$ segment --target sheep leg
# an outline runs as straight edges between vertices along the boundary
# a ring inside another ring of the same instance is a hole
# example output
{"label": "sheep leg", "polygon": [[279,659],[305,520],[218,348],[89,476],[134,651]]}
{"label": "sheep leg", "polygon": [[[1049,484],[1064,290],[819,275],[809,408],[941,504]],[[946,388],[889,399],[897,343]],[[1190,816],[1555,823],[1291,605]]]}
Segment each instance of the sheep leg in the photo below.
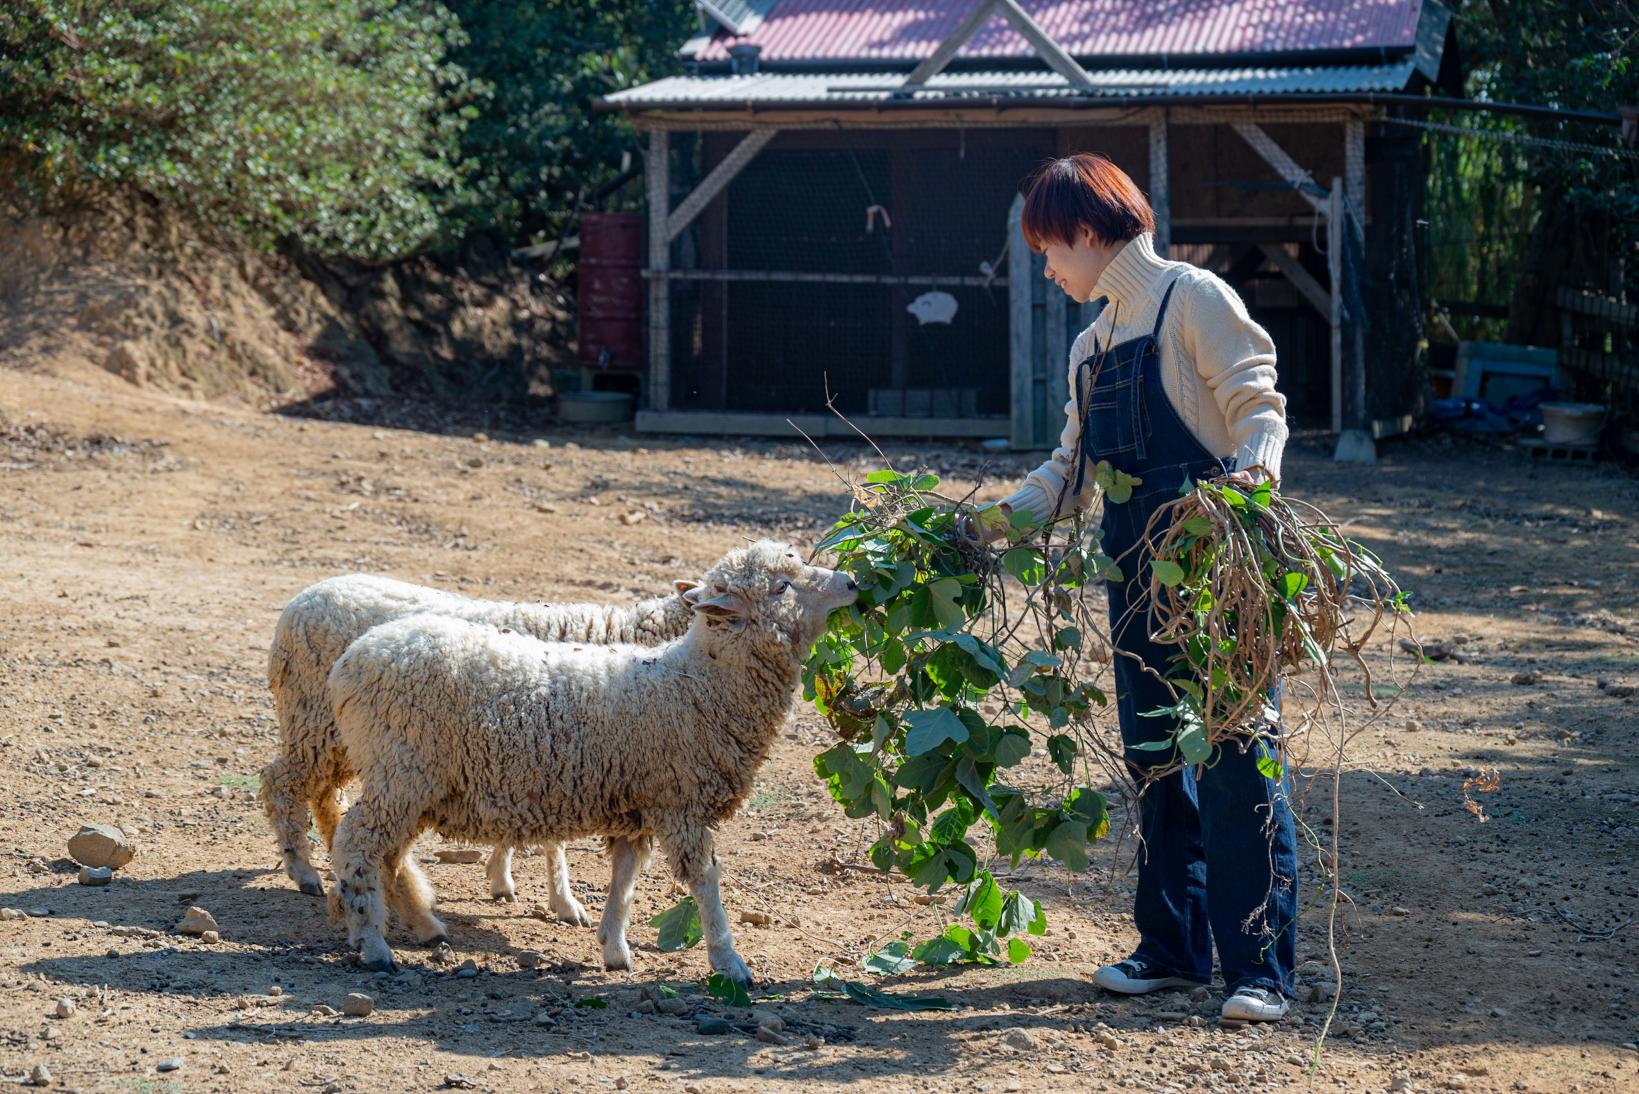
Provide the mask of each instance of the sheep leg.
{"label": "sheep leg", "polygon": [[324,896],[324,882],[310,862],[307,836],[309,792],[305,767],[293,764],[284,756],[275,759],[261,770],[258,794],[278,841],[283,869],[304,894]]}
{"label": "sheep leg", "polygon": [[486,864],[486,872],[492,897],[497,900],[516,901],[516,889],[511,873],[513,850],[512,846],[504,844],[495,844],[492,849]]}
{"label": "sheep leg", "polygon": [[675,874],[689,889],[698,907],[711,969],[748,989],[754,981],[749,968],[735,950],[727,916],[720,897],[721,866],[714,850],[712,837],[706,823],[675,821],[660,828],[660,837]]}
{"label": "sheep leg", "polygon": [[636,884],[650,857],[651,843],[647,837],[632,840],[610,837],[608,841],[608,852],[611,862],[611,878],[608,898],[597,932],[606,968],[610,970],[630,969],[632,959],[626,936]]}
{"label": "sheep leg", "polygon": [[[563,845],[554,841],[543,846],[543,850],[549,850],[553,860],[549,906],[562,922],[588,928],[591,924],[590,916],[571,891],[569,871]],[[642,860],[635,869],[640,874],[647,862],[648,853],[646,847],[642,854]]]}
{"label": "sheep leg", "polygon": [[389,906],[420,944],[432,947],[447,942],[447,931],[445,926],[432,912],[436,894],[429,879],[414,858],[413,851],[407,848],[398,860],[395,875],[388,887]]}
{"label": "sheep leg", "polygon": [[368,796],[349,809],[337,828],[331,861],[336,882],[330,893],[331,920],[345,922],[350,944],[359,950],[364,966],[376,971],[396,971],[391,949],[384,938],[387,915],[387,888],[399,883],[388,875],[394,865],[400,863],[414,835],[410,824],[399,824]]}
{"label": "sheep leg", "polygon": [[337,787],[320,788],[311,798],[310,803],[314,823],[318,830],[327,850],[333,847],[335,833],[342,814],[347,808],[345,794]]}

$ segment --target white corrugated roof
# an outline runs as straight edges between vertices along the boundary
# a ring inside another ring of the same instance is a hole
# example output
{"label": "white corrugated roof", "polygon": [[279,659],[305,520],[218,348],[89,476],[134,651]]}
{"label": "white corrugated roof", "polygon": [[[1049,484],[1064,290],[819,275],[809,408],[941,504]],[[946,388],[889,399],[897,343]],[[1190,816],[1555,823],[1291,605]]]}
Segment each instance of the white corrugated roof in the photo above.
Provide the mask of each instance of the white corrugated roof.
{"label": "white corrugated roof", "polygon": [[[1094,89],[1086,92],[1072,87],[1060,74],[1044,71],[945,72],[934,77],[912,96],[913,100],[958,103],[971,99],[1067,99],[1095,104],[1100,98],[1320,94],[1364,91],[1399,92],[1407,86],[1414,70],[1412,60],[1382,65],[1199,69],[1132,69],[1091,71]],[[803,73],[775,72],[749,75],[712,75],[671,77],[609,95],[604,102],[626,108],[728,104],[812,106],[829,104],[850,105],[891,101],[903,77],[889,73]]]}

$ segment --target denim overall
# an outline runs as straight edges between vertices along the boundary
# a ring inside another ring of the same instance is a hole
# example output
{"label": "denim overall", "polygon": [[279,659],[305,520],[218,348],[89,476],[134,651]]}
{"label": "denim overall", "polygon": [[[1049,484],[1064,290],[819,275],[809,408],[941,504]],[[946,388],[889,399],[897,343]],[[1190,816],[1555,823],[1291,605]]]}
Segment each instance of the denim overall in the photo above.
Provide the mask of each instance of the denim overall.
{"label": "denim overall", "polygon": [[[1295,960],[1296,847],[1287,787],[1259,772],[1255,748],[1243,753],[1232,745],[1217,752],[1198,777],[1189,767],[1151,783],[1139,799],[1141,843],[1134,917],[1141,939],[1135,955],[1150,969],[1145,975],[1211,981],[1214,940],[1228,992],[1247,986],[1273,989],[1290,998]],[[1182,483],[1231,471],[1234,462],[1210,455],[1182,422],[1163,389],[1158,339],[1176,280],[1166,289],[1152,333],[1115,344],[1080,364],[1076,383],[1083,415],[1075,493],[1078,497],[1089,465],[1100,460],[1143,480],[1126,503],[1105,502],[1102,521],[1104,553],[1117,560],[1127,580],[1108,585],[1112,638],[1117,648],[1165,676],[1177,648],[1152,642],[1148,616],[1129,610],[1148,582],[1149,558],[1139,546],[1152,514],[1177,497]],[[1118,716],[1128,763],[1141,775],[1145,768],[1172,762],[1173,750],[1134,750],[1133,744],[1170,738],[1178,728],[1175,718],[1143,716],[1173,703],[1167,688],[1120,652],[1113,658]]]}

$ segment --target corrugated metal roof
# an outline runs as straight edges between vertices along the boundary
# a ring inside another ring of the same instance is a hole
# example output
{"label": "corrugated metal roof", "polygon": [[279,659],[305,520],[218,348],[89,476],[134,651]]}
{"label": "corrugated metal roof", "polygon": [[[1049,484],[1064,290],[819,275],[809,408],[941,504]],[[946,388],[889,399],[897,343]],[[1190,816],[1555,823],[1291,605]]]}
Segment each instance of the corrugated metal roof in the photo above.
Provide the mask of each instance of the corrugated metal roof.
{"label": "corrugated metal roof", "polygon": [[[1278,53],[1370,48],[1404,51],[1414,46],[1422,0],[1022,0],[1020,5],[1068,52],[1076,57],[1167,56]],[[727,46],[742,43],[760,44],[764,62],[835,60],[918,60],[930,54],[956,27],[976,0],[774,0],[762,22],[748,35],[736,37],[723,31],[713,36],[693,57],[702,61],[728,60]],[[1034,51],[1000,15],[994,15],[956,55],[967,58],[1034,57]]]}
{"label": "corrugated metal roof", "polygon": [[[1057,73],[1034,71],[946,72],[933,77],[913,98],[919,101],[949,101],[958,105],[967,98],[1062,98],[1096,102],[1099,97],[1229,96],[1334,93],[1364,91],[1397,92],[1407,87],[1415,66],[1411,59],[1385,65],[1214,69],[1135,69],[1091,71],[1095,89],[1090,95],[1076,90]],[[687,107],[715,103],[805,106],[886,102],[902,78],[893,74],[841,72],[837,73],[773,73],[671,77],[609,95],[607,103],[630,108]]]}

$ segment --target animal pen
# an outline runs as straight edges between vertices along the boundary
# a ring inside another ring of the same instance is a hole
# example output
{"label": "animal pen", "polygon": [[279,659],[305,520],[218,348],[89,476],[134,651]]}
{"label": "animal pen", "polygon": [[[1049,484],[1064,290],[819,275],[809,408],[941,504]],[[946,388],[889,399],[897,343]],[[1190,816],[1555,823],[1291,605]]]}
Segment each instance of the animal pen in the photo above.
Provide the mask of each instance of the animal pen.
{"label": "animal pen", "polygon": [[658,432],[825,435],[849,428],[826,411],[828,401],[874,436],[1007,437],[1016,449],[1050,448],[1063,424],[1068,348],[1099,305],[1075,305],[1048,283],[1018,229],[1024,183],[1046,159],[1079,151],[1101,151],[1136,180],[1155,208],[1157,250],[1215,271],[1237,289],[1279,347],[1281,379],[1293,424],[1337,432],[1340,458],[1371,459],[1374,439],[1405,429],[1421,393],[1422,263],[1418,242],[1424,168],[1417,133],[1384,123],[1434,91],[1460,88],[1448,11],[1429,0],[1351,6],[1299,0],[1256,15],[1228,0],[1196,0],[1158,10],[1144,4],[994,0],[918,4],[778,0],[701,5],[703,32],[684,47],[686,73],[607,96],[601,107],[627,112],[647,142],[646,354],[637,429]]}

